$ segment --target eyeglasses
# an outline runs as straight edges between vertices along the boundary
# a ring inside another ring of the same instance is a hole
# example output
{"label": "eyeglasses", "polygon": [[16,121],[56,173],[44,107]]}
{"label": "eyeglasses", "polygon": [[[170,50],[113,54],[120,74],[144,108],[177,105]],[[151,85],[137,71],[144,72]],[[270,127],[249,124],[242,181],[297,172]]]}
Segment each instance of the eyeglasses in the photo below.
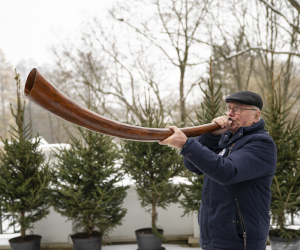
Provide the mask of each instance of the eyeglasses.
{"label": "eyeglasses", "polygon": [[237,108],[224,107],[224,110],[226,114],[230,113],[230,110],[232,110],[235,115],[237,115],[241,114],[242,110],[252,110],[257,111],[257,109],[249,109],[239,108],[235,107]]}

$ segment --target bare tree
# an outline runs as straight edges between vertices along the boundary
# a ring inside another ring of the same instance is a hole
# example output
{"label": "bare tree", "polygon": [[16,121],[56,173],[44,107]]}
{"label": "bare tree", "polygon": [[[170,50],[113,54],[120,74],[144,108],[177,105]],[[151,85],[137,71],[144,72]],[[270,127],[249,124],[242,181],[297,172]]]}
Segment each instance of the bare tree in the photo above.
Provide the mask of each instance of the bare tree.
{"label": "bare tree", "polygon": [[[186,121],[186,99],[191,90],[197,83],[196,81],[189,84],[188,88],[186,88],[187,83],[185,81],[188,68],[192,68],[204,62],[199,57],[199,53],[193,53],[198,44],[195,40],[196,35],[204,31],[202,26],[209,10],[212,6],[213,0],[206,0],[202,1],[194,0],[173,0],[169,1],[161,0],[152,0],[150,1],[127,1],[115,10],[111,12],[114,18],[122,21],[126,26],[131,28],[141,40],[155,48],[157,53],[161,53],[168,62],[179,71],[179,102],[181,126],[184,126]],[[143,8],[152,11],[147,15],[144,11],[142,16],[135,10]],[[134,3],[135,8],[132,7]]]}
{"label": "bare tree", "polygon": [[[247,90],[252,87],[251,84],[251,79],[255,57],[254,53],[250,50],[244,52],[250,45],[249,37],[247,33],[248,25],[248,3],[245,1],[241,1],[231,0],[230,3],[225,4],[225,6],[219,5],[215,12],[211,12],[211,18],[208,24],[210,30],[209,35],[210,39],[209,40],[212,52],[213,67],[215,83],[220,83],[223,87],[222,89],[225,96],[236,91]],[[220,15],[220,13],[225,13],[227,14]]]}
{"label": "bare tree", "polygon": [[[231,0],[230,4],[221,2],[215,12],[212,12],[212,17],[209,26],[211,31],[209,42],[199,39],[198,42],[210,44],[213,53],[214,67],[216,75],[215,82],[219,79],[225,87],[225,94],[228,89],[232,91],[241,90],[254,90],[260,93],[265,99],[271,88],[271,81],[272,71],[284,78],[283,85],[285,99],[294,101],[300,99],[300,92],[299,88],[292,88],[299,77],[298,70],[295,63],[299,61],[299,40],[298,36],[299,20],[299,12],[290,6],[289,1],[243,1]],[[280,15],[272,9],[280,9]],[[289,17],[288,23],[285,17]],[[268,3],[267,7],[264,3]]]}
{"label": "bare tree", "polygon": [[13,119],[9,110],[10,110],[10,103],[14,101],[14,95],[15,95],[14,91],[14,87],[13,83],[14,79],[14,73],[13,69],[11,65],[5,58],[5,57],[4,53],[0,50],[0,87],[1,109],[1,124],[0,126],[1,130],[1,134],[5,139],[7,135],[8,137],[8,129],[10,124],[12,123]]}
{"label": "bare tree", "polygon": [[[281,62],[279,66],[279,72],[283,79],[283,95],[286,100],[300,100],[300,90],[291,87],[295,86],[295,81],[298,81],[299,77],[298,75],[297,77],[298,69],[295,63],[300,61],[296,58],[300,56],[299,45],[300,45],[299,38],[300,33],[299,12],[299,2],[292,0],[279,1],[274,1],[258,0],[265,8],[266,17],[268,18],[268,25],[270,38],[269,41],[269,49],[273,51],[277,51],[283,47],[289,50],[290,52],[285,58],[281,57]],[[278,37],[283,41],[276,46],[275,44]],[[274,55],[276,52],[267,54],[271,56],[272,62],[273,62]],[[274,70],[274,67],[271,67],[269,71]]]}
{"label": "bare tree", "polygon": [[[110,43],[106,37],[102,36],[103,32],[101,25],[95,28],[96,23],[92,23],[82,34],[82,44],[77,47],[70,43],[65,43],[60,47],[53,48],[53,52],[55,56],[57,64],[61,72],[60,76],[65,82],[60,81],[60,86],[71,97],[86,106],[88,105],[87,90],[88,86],[91,91],[91,109],[104,115],[107,115],[117,120],[121,119],[125,119],[124,110],[130,110],[134,112],[135,108],[135,80],[131,72],[130,68],[120,62],[119,56],[122,57],[117,50],[114,42]],[[132,99],[130,102],[130,95]]]}
{"label": "bare tree", "polygon": [[55,56],[57,64],[62,72],[61,76],[69,85],[67,92],[75,98],[87,106],[84,88],[88,85],[90,87],[92,96],[91,100],[92,109],[99,113],[109,116],[116,120],[129,121],[129,114],[138,114],[137,106],[141,95],[145,95],[146,90],[150,91],[153,103],[161,110],[165,117],[173,118],[174,114],[174,104],[165,108],[164,102],[168,99],[162,97],[160,83],[164,81],[163,67],[157,67],[157,62],[161,59],[152,60],[153,50],[143,43],[132,43],[129,33],[126,39],[122,38],[118,29],[113,26],[116,24],[109,24],[109,28],[102,26],[101,21],[95,18],[95,19],[86,24],[82,32],[81,40],[83,44],[75,46],[71,43],[64,43],[62,46],[53,48],[53,52]]}
{"label": "bare tree", "polygon": [[[204,80],[203,73],[199,70],[204,63],[208,62],[211,55],[214,63],[215,84],[222,83],[224,95],[240,90],[252,90],[260,93],[264,98],[270,89],[271,73],[276,72],[284,78],[284,89],[286,98],[299,99],[299,90],[291,90],[298,78],[297,60],[300,56],[298,49],[298,11],[291,1],[233,0],[228,1],[212,0],[201,1],[197,0],[157,0],[145,1],[130,0],[125,2],[120,2],[110,13],[114,20],[106,26],[99,19],[95,19],[86,24],[82,32],[80,47],[70,43],[65,43],[61,46],[53,49],[57,64],[63,72],[61,76],[67,85],[66,91],[86,105],[86,86],[90,86],[92,97],[92,109],[118,120],[128,120],[128,113],[134,114],[138,100],[145,93],[144,89],[149,89],[153,98],[166,117],[172,119],[172,123],[181,121],[180,127],[185,125],[185,117],[193,107],[193,103],[187,103],[187,97],[197,90],[192,88]],[[211,49],[204,53],[204,46]],[[179,100],[173,96],[179,93]],[[272,9],[280,9],[280,14]]]}

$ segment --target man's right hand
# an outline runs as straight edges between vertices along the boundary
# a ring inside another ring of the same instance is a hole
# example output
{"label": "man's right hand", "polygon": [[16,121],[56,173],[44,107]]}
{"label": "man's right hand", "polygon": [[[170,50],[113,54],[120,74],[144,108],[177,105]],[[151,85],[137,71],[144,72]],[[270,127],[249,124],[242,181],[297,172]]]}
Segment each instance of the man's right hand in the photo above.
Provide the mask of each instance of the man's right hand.
{"label": "man's right hand", "polygon": [[215,136],[220,135],[228,131],[230,126],[232,123],[232,121],[227,119],[229,118],[226,116],[220,116],[222,117],[218,117],[212,120],[212,123],[216,123],[221,126],[221,129],[217,130],[213,132],[210,133]]}

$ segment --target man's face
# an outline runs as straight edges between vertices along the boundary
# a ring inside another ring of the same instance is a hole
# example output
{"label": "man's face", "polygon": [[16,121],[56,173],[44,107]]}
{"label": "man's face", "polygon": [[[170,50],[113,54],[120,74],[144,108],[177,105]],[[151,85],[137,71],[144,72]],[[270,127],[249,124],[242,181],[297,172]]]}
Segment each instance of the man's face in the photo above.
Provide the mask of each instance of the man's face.
{"label": "man's face", "polygon": [[252,125],[257,122],[260,114],[260,111],[246,110],[242,110],[245,109],[253,109],[253,106],[246,105],[234,102],[229,102],[227,105],[228,108],[242,108],[241,113],[239,114],[234,114],[233,110],[231,109],[229,113],[227,113],[227,118],[231,118],[232,122],[231,126],[229,128],[229,132],[234,133],[241,127],[248,127]]}

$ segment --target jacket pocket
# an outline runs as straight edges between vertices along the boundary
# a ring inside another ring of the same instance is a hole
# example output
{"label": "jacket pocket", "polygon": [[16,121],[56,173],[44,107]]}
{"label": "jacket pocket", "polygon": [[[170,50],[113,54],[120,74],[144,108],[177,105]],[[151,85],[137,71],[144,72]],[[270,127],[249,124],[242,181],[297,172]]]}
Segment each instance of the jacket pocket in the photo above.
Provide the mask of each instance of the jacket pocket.
{"label": "jacket pocket", "polygon": [[213,238],[219,238],[229,240],[241,240],[243,239],[239,237],[237,230],[237,225],[236,220],[237,222],[236,214],[235,203],[231,202],[230,203],[224,204],[220,204],[213,206],[211,206],[210,211],[210,219],[209,223],[210,227],[209,229],[210,235]]}
{"label": "jacket pocket", "polygon": [[209,207],[205,206],[201,206],[200,208],[199,221],[198,220],[200,227],[200,233],[201,237],[206,238],[210,238],[208,225]]}

